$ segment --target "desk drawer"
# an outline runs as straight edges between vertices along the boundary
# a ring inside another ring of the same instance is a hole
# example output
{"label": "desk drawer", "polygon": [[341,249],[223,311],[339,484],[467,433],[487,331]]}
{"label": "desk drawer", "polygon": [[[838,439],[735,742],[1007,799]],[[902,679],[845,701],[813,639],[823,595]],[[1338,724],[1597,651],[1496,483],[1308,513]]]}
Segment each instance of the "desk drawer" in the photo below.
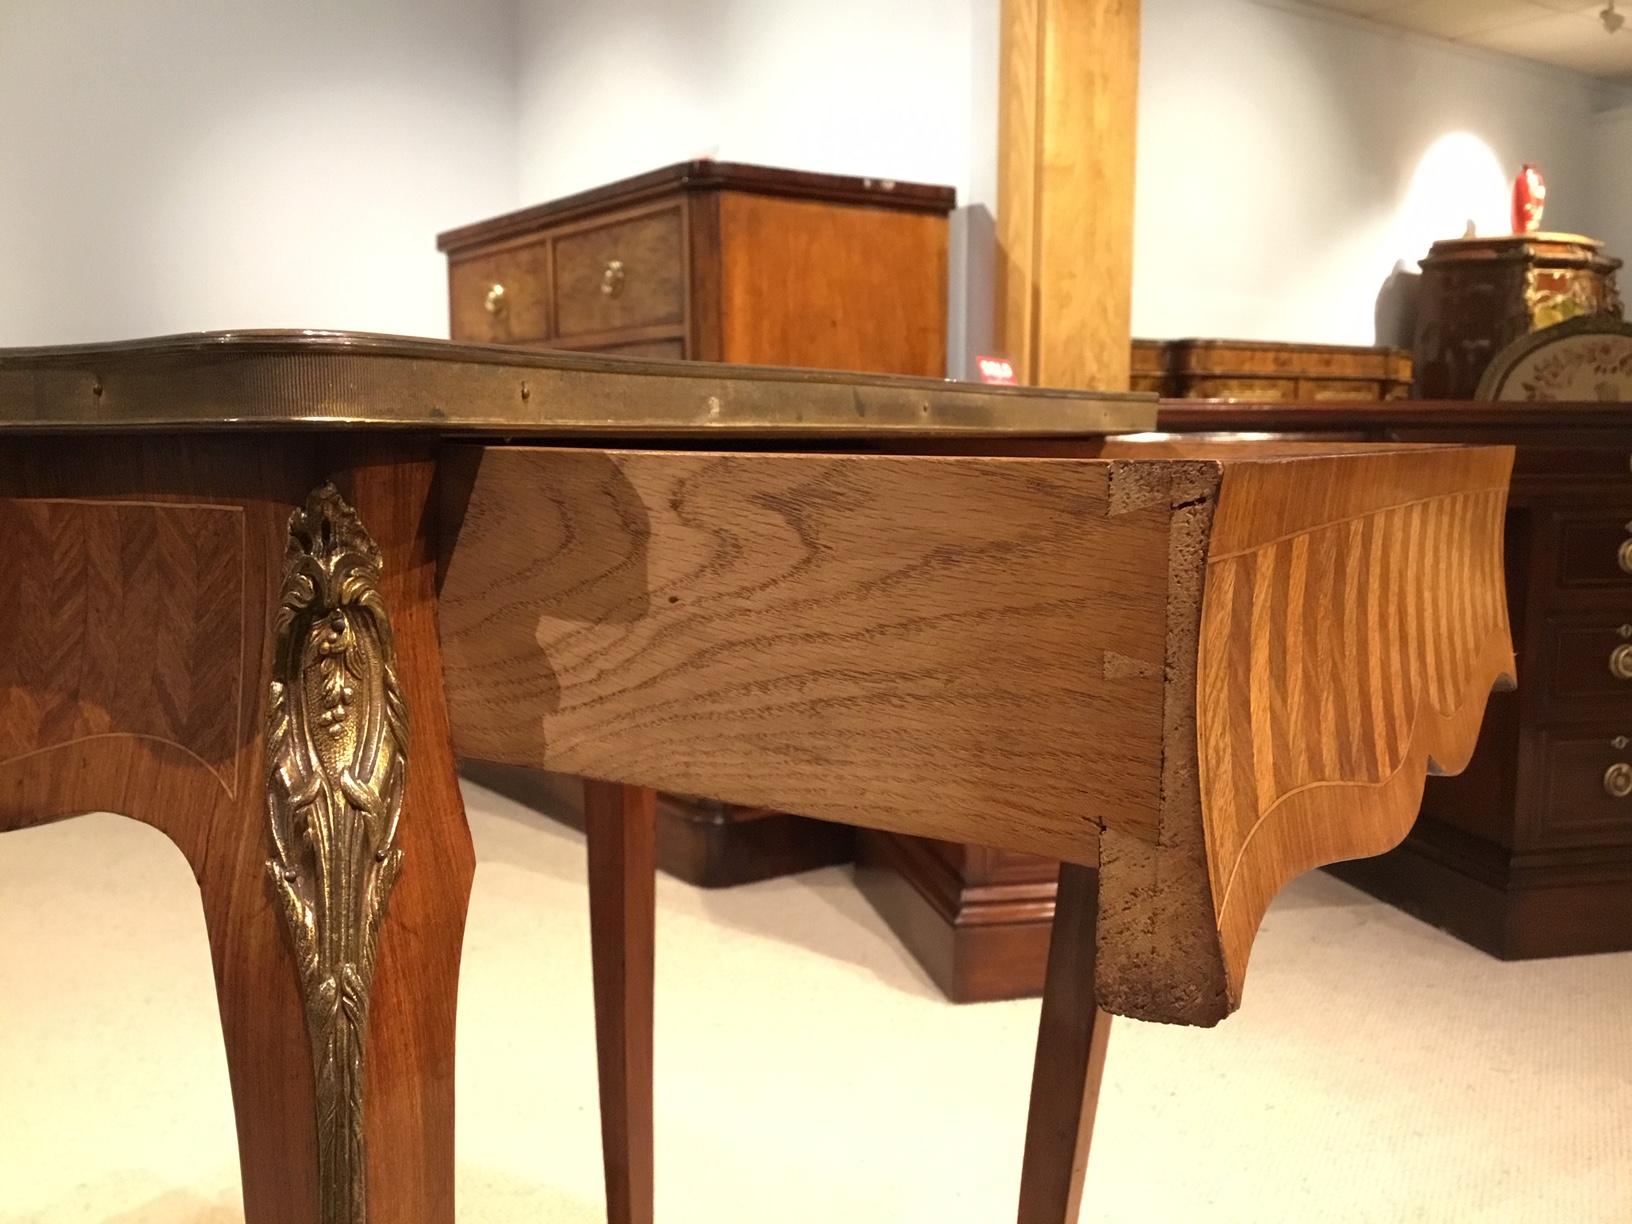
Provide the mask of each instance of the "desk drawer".
{"label": "desk drawer", "polygon": [[681,322],[684,316],[684,242],[680,207],[669,208],[565,234],[555,239],[556,333],[561,338]]}
{"label": "desk drawer", "polygon": [[[1547,843],[1593,841],[1632,842],[1632,742],[1614,729],[1606,727],[1597,731],[1585,728],[1551,732],[1543,736],[1541,802],[1533,813],[1540,840]],[[1632,733],[1632,724],[1620,730]]]}
{"label": "desk drawer", "polygon": [[1624,589],[1632,594],[1632,533],[1628,529],[1632,522],[1632,512],[1623,509],[1620,513],[1562,517],[1556,520],[1556,585],[1562,590]]}
{"label": "desk drawer", "polygon": [[1586,701],[1624,706],[1632,728],[1632,600],[1625,614],[1609,613],[1550,618],[1544,628],[1547,698],[1567,702]]}
{"label": "desk drawer", "polygon": [[548,242],[543,240],[455,262],[450,265],[450,312],[453,338],[462,342],[509,343],[543,340],[548,333]]}

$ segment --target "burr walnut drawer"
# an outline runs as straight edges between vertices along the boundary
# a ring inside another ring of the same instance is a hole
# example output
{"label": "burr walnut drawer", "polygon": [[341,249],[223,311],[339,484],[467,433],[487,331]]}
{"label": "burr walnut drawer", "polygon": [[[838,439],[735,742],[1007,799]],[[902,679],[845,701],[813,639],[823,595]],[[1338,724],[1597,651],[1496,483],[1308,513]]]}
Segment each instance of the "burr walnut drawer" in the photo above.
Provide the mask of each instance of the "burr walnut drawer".
{"label": "burr walnut drawer", "polygon": [[1624,510],[1617,514],[1599,514],[1588,516],[1559,516],[1556,520],[1556,584],[1562,590],[1625,589],[1632,593],[1632,511]]}
{"label": "burr walnut drawer", "polygon": [[1541,760],[1541,803],[1533,814],[1541,839],[1551,842],[1601,841],[1632,841],[1632,738],[1632,718],[1626,727],[1580,728],[1550,732],[1543,736]]}
{"label": "burr walnut drawer", "polygon": [[548,318],[548,242],[540,240],[452,262],[449,269],[452,334],[462,339],[479,342],[506,343],[542,340],[549,335]]}
{"label": "burr walnut drawer", "polygon": [[681,208],[670,207],[562,234],[554,240],[556,335],[562,339],[632,328],[682,323],[684,317],[685,267]]}

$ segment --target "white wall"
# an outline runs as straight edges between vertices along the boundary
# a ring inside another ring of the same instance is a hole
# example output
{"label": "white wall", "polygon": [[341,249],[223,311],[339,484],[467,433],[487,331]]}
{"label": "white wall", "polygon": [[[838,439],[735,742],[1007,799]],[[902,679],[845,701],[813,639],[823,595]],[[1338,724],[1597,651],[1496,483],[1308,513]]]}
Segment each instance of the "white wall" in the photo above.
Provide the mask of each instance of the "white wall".
{"label": "white wall", "polygon": [[[333,326],[444,335],[444,266],[432,242],[437,230],[695,155],[952,184],[966,208],[995,203],[998,0],[293,0],[263,6],[219,0],[8,0],[0,31],[0,344],[48,343],[226,326]],[[1493,228],[1505,223],[1507,181],[1521,160],[1539,161],[1550,179],[1549,228],[1582,228],[1632,256],[1632,95],[1565,73],[1267,0],[1145,0],[1134,316],[1137,333],[1371,342],[1378,294],[1391,269],[1477,213]],[[953,358],[989,337],[989,215],[956,218],[951,315]]]}
{"label": "white wall", "polygon": [[263,4],[208,0],[6,0],[0,29],[0,345],[83,341],[227,326],[313,326],[446,335],[445,264],[433,245],[436,231],[515,206],[513,0],[284,0]]}
{"label": "white wall", "polygon": [[[1632,102],[1595,115],[1592,131],[1592,147],[1594,166],[1590,235],[1604,239],[1608,252],[1632,264]],[[1623,295],[1632,288],[1632,272],[1623,274]]]}
{"label": "white wall", "polygon": [[1146,0],[1140,107],[1134,306],[1135,334],[1156,337],[1194,335],[1343,343],[1372,343],[1377,294],[1398,260],[1415,262],[1435,237],[1458,236],[1469,216],[1481,219],[1481,232],[1507,232],[1510,180],[1525,160],[1540,164],[1549,182],[1547,229],[1592,230],[1594,111],[1621,94],[1563,71],[1397,32],[1350,18],[1240,0]]}
{"label": "white wall", "polygon": [[953,221],[948,347],[954,372],[962,372],[961,355],[990,342],[990,214],[996,195],[996,75],[999,0],[607,0],[521,0],[517,141],[521,195],[528,200],[547,199],[700,155],[807,170],[952,185],[963,208]]}
{"label": "white wall", "polygon": [[966,197],[972,187],[975,63],[996,55],[995,44],[975,47],[975,23],[984,12],[996,34],[996,0],[616,0],[587,4],[574,0],[520,0],[518,141],[521,193],[528,199],[544,199],[700,155],[819,171],[952,184]]}
{"label": "white wall", "polygon": [[[1399,261],[1413,267],[1434,238],[1459,235],[1471,216],[1484,232],[1506,232],[1510,179],[1524,160],[1540,163],[1550,182],[1548,228],[1593,230],[1603,209],[1594,204],[1595,111],[1629,95],[1572,74],[1273,0],[1144,0],[1134,300],[1134,332],[1371,344],[1378,336],[1379,295]],[[633,0],[586,5],[570,0],[521,0],[518,138],[521,195],[539,200],[696,155],[855,174],[875,174],[952,184],[964,205],[995,205],[998,0],[696,0]],[[954,359],[989,340],[989,217],[955,218],[950,350]],[[1403,323],[1386,298],[1383,340],[1398,341]]]}

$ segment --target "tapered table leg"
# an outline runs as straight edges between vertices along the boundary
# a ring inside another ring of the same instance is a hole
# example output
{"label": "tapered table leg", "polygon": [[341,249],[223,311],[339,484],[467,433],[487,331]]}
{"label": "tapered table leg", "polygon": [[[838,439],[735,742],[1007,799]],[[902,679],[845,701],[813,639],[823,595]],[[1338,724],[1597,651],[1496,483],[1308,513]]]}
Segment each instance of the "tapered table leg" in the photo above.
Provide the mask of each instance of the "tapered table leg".
{"label": "tapered table leg", "polygon": [[1020,1224],[1076,1224],[1110,1027],[1110,1016],[1097,1009],[1094,992],[1095,930],[1098,907],[1098,872],[1094,869],[1066,863],[1061,865],[1048,961],[1026,1135],[1018,1218]]}
{"label": "tapered table leg", "polygon": [[655,899],[655,794],[646,788],[586,780],[585,791],[593,971],[603,1152],[609,1224],[651,1224],[653,1217],[653,1006]]}

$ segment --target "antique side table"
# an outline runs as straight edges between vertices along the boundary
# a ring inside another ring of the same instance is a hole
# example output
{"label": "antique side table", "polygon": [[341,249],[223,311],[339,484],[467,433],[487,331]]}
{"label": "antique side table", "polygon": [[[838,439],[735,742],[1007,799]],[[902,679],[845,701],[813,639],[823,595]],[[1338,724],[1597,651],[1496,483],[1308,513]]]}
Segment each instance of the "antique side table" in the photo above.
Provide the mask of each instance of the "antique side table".
{"label": "antique side table", "polygon": [[1512,451],[1505,448],[1250,449],[1101,440],[1150,421],[1147,401],[864,377],[640,362],[337,334],[251,333],[0,354],[0,504],[15,578],[0,658],[0,830],[102,809],[151,823],[178,843],[199,878],[218,987],[250,1224],[445,1224],[453,1218],[453,1001],[473,856],[453,770],[456,753],[581,775],[591,782],[590,846],[610,1211],[616,1220],[650,1219],[650,810],[648,786],[1045,854],[1064,860],[1023,1177],[1021,1219],[1059,1224],[1075,1212],[1109,1012],[1210,1025],[1237,1005],[1256,924],[1277,888],[1301,869],[1391,846],[1409,829],[1426,771],[1459,769],[1470,754],[1488,690],[1513,670],[1501,581],[1500,528]]}

